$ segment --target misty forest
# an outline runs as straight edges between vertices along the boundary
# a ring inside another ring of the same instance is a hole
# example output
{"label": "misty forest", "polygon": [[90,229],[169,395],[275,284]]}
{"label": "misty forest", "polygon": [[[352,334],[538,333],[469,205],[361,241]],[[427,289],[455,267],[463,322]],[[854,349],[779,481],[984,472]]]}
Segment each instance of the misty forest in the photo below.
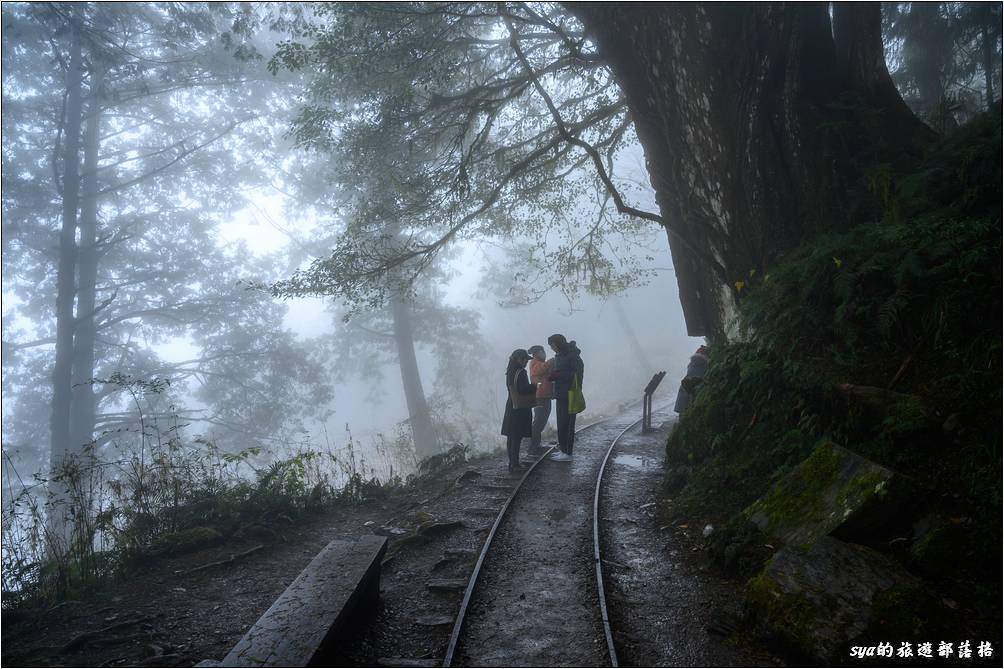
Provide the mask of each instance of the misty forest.
{"label": "misty forest", "polygon": [[[398,3],[4,2],[2,9],[2,504],[3,664],[15,666],[451,666],[600,666],[587,645],[633,666],[840,665],[930,662],[999,667],[1001,647],[1002,4],[998,2],[636,3]],[[318,602],[369,587],[380,601],[365,609],[351,595],[333,623],[300,601],[270,644],[313,643],[309,655],[258,660],[244,645],[311,569],[342,580],[310,587]],[[611,599],[594,622],[573,623],[579,571]],[[557,599],[534,600],[533,565],[564,578]],[[337,553],[361,561],[364,543],[379,550],[370,570],[323,566]],[[597,532],[596,553],[573,558],[579,532]],[[514,558],[516,545],[549,558]]]}

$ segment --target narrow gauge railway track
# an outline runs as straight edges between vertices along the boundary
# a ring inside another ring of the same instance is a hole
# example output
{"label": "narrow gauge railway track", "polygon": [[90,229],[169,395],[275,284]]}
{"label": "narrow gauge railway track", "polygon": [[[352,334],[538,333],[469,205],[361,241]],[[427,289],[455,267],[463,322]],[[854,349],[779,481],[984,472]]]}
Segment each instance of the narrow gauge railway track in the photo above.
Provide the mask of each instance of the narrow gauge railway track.
{"label": "narrow gauge railway track", "polygon": [[603,590],[603,579],[597,511],[603,484],[602,472],[618,440],[630,430],[641,426],[634,413],[597,421],[577,431],[572,463],[549,462],[546,457],[533,463],[502,506],[488,534],[465,591],[442,666],[618,666]]}

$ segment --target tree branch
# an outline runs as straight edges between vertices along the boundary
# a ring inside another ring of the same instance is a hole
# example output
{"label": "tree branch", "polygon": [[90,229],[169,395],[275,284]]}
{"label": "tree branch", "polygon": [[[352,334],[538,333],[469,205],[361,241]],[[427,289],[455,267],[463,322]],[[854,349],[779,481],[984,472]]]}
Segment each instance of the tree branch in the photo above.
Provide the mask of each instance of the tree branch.
{"label": "tree branch", "polygon": [[213,143],[231,132],[238,124],[238,122],[233,122],[225,130],[209,139],[207,141],[181,153],[173,159],[162,165],[144,174],[120,184],[105,189],[98,192],[96,196],[102,196],[114,192],[125,189],[165,171],[185,158],[190,155]]}
{"label": "tree branch", "polygon": [[679,225],[657,214],[645,211],[626,204],[610,177],[603,163],[603,158],[595,148],[583,139],[570,133],[552,99],[542,85],[520,46],[518,36],[511,20],[504,10],[504,3],[499,3],[500,11],[510,35],[510,44],[526,72],[529,79],[546,104],[557,127],[559,135],[567,142],[579,147],[590,156],[599,177],[610,194],[619,212],[655,222],[676,235],[689,251],[715,271],[723,282],[728,283],[726,269],[711,254],[699,248],[684,234]]}

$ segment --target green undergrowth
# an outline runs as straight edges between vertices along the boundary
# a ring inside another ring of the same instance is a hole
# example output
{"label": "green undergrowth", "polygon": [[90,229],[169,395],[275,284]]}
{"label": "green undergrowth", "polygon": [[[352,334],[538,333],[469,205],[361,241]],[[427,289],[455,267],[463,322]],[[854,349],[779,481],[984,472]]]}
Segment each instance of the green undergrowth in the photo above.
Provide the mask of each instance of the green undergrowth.
{"label": "green undergrowth", "polygon": [[794,251],[760,278],[739,303],[738,337],[711,349],[709,370],[667,444],[668,486],[678,512],[724,522],[746,507],[826,440],[836,443],[910,477],[924,494],[918,504],[962,520],[970,540],[959,546],[973,565],[992,566],[998,586],[1001,537],[1001,113],[982,116],[932,149],[918,171],[886,181],[874,195],[885,202],[881,219],[867,221],[845,232],[824,234]]}
{"label": "green undergrowth", "polygon": [[3,610],[33,611],[85,596],[131,573],[136,567],[156,559],[188,553],[232,539],[270,539],[278,535],[272,530],[307,514],[355,506],[363,501],[388,497],[442,478],[451,468],[469,459],[470,449],[461,443],[418,464],[416,473],[382,482],[351,456],[306,448],[261,466],[258,448],[238,453],[221,453],[212,443],[200,439],[184,446],[176,435],[167,441],[152,440],[121,460],[104,462],[91,453],[64,467],[52,480],[65,488],[65,530],[55,531],[50,521],[61,509],[45,504],[42,486],[27,487],[4,509]]}

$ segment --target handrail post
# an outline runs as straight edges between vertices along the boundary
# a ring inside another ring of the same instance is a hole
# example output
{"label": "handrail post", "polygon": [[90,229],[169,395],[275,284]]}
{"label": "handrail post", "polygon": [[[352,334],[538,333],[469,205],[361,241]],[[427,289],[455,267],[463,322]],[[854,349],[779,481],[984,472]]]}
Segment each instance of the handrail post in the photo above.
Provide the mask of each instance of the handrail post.
{"label": "handrail post", "polygon": [[655,374],[645,388],[643,396],[643,406],[642,433],[648,432],[652,430],[652,395],[661,382],[667,372],[662,371]]}
{"label": "handrail post", "polygon": [[649,395],[646,388],[643,395],[643,407],[642,428],[642,432],[644,433],[649,431]]}

